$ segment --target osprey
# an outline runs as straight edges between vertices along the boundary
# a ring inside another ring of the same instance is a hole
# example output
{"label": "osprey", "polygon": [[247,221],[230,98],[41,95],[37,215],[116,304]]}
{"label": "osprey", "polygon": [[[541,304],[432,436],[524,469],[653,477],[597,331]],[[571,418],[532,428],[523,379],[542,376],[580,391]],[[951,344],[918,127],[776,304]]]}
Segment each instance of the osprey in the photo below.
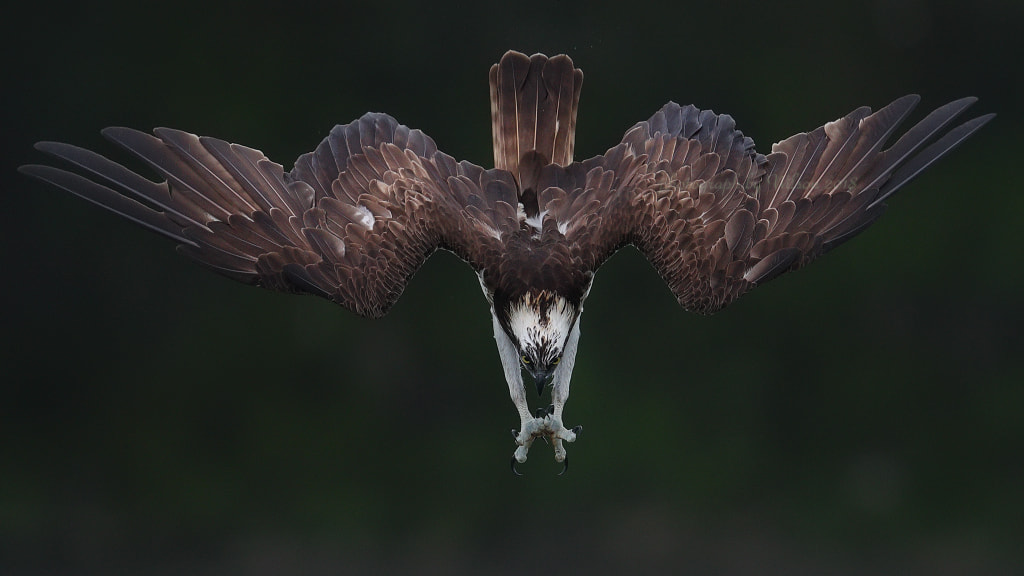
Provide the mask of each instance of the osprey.
{"label": "osprey", "polygon": [[[432,139],[384,114],[369,113],[350,124],[336,126],[314,151],[300,156],[289,173],[254,149],[163,127],[148,134],[128,128],[106,128],[102,134],[146,163],[164,180],[156,183],[94,152],[64,143],[40,142],[35,147],[68,163],[78,171],[31,164],[19,170],[84,198],[175,241],[180,251],[227,277],[274,290],[322,296],[364,317],[384,316],[427,257],[440,248],[452,251],[475,269],[493,318],[493,330],[509,391],[520,417],[511,464],[514,473],[537,437],[552,441],[556,461],[569,465],[564,444],[574,441],[582,428],[566,428],[562,420],[580,335],[580,317],[596,271],[615,251],[631,243],[646,256],[686,310],[708,314],[721,309],[752,288],[806,264],[862,231],[884,212],[886,199],[994,117],[990,114],[954,126],[954,120],[976,100],[966,97],[936,109],[886,148],[896,129],[920,100],[915,94],[903,97],[874,113],[865,106],[821,127],[775,144],[768,156],[757,153],[730,116],[669,102],[649,119],[635,125],[607,153],[578,163],[573,157],[577,111],[583,75],[567,56],[524,55],[510,50],[489,72],[495,168],[486,169],[439,152]],[[521,371],[531,374],[539,396],[550,383],[551,405],[531,413]]]}

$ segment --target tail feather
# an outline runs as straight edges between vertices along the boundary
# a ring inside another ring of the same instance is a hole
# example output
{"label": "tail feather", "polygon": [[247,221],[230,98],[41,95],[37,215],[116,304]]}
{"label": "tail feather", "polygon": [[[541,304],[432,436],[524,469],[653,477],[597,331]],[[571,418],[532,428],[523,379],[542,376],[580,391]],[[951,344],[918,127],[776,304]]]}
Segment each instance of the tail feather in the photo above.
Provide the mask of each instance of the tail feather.
{"label": "tail feather", "polygon": [[569,56],[561,55],[550,58],[542,54],[530,56],[510,50],[490,70],[490,85],[495,166],[513,173],[522,192],[530,188],[535,175],[541,166],[548,164],[568,165],[572,163],[574,146],[577,109],[583,76],[581,70],[575,69]]}

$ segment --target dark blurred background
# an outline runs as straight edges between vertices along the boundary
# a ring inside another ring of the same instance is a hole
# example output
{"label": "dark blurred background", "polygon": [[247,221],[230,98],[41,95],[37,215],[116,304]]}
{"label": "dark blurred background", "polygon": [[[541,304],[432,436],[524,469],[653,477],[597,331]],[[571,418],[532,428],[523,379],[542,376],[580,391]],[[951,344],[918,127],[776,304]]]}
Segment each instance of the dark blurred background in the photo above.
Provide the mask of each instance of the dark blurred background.
{"label": "dark blurred background", "polygon": [[[1024,574],[1024,395],[1020,153],[1024,5],[1019,2],[876,2],[536,3],[366,2],[319,7],[269,2],[23,4],[3,9],[2,139],[0,214],[3,336],[0,396],[0,574],[511,574],[531,570],[607,574]],[[996,111],[1000,117],[893,200],[889,214],[862,236],[804,271],[781,278],[711,318],[685,314],[639,253],[625,249],[601,270],[588,303],[566,422],[586,426],[564,478],[546,446],[536,445],[520,479],[507,470],[517,415],[508,398],[484,300],[472,271],[447,252],[429,260],[387,319],[369,322],[325,301],[257,290],[221,278],[177,255],[167,242],[86,203],[15,173],[17,165],[44,160],[31,143],[46,138],[117,153],[97,132],[106,125],[169,126],[257,147],[287,168],[332,128],[373,109],[426,132],[454,157],[491,166],[487,68],[507,49],[570,54],[586,75],[579,115],[578,158],[599,154],[670,99],[732,114],[764,153],[775,142],[868,104],[877,108],[907,92],[923,94],[923,112],[966,94],[981,97],[972,114]]]}

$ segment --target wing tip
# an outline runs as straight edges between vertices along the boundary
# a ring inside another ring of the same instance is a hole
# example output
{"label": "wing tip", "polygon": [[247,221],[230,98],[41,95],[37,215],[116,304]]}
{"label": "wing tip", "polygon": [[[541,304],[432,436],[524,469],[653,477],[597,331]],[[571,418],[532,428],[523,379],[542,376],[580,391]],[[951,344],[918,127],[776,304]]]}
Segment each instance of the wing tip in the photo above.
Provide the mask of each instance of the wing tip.
{"label": "wing tip", "polygon": [[49,154],[53,154],[52,150],[54,150],[65,145],[59,142],[53,141],[39,141],[34,144],[33,147],[35,150]]}
{"label": "wing tip", "polygon": [[121,126],[109,126],[100,130],[100,134],[109,139],[113,139],[125,133],[134,133],[139,131],[132,128]]}
{"label": "wing tip", "polygon": [[998,113],[992,112],[975,118],[965,123],[966,124],[972,122],[977,122],[978,125],[972,129],[972,133],[978,129],[979,129],[988,123],[996,117]]}
{"label": "wing tip", "polygon": [[48,183],[55,186],[60,187],[56,179],[63,174],[69,174],[76,177],[80,177],[79,175],[57,167],[45,164],[33,164],[18,165],[17,171],[25,175]]}
{"label": "wing tip", "polygon": [[27,176],[38,179],[43,179],[40,173],[50,167],[40,164],[25,164],[17,167],[18,172]]}

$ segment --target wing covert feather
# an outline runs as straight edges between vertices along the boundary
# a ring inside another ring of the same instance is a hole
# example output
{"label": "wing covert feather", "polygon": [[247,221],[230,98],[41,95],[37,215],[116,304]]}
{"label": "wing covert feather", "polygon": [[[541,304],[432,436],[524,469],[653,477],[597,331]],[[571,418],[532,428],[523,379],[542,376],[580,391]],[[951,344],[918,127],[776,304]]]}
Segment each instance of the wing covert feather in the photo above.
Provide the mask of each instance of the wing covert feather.
{"label": "wing covert feather", "polygon": [[755,152],[753,142],[737,130],[731,117],[670,102],[649,119],[628,130],[620,144],[601,156],[562,168],[549,166],[541,178],[540,206],[594,269],[620,247],[631,243],[642,251],[687,310],[712,314],[752,288],[806,264],[864,230],[885,211],[884,200],[928,166],[943,157],[992,118],[991,113],[947,129],[975,99],[965,98],[942,106],[921,120],[888,148],[883,148],[920,99],[915,94],[901,98],[874,113],[864,106],[809,133],[798,134],[774,145],[768,157]]}
{"label": "wing covert feather", "polygon": [[102,133],[152,168],[164,181],[156,183],[98,154],[68,144],[41,142],[37,148],[63,160],[82,173],[44,165],[23,166],[22,171],[84,198],[178,242],[180,251],[214,270],[236,280],[286,292],[310,293],[329,299],[363,316],[382,316],[399,297],[409,279],[436,248],[449,248],[479,270],[483,258],[503,234],[518,226],[515,210],[516,187],[511,175],[503,171],[489,171],[438,152],[433,140],[418,130],[412,130],[384,114],[367,114],[352,124],[336,126],[314,151],[300,156],[290,173],[255,149],[160,127],[152,135],[126,128],[108,128]]}
{"label": "wing covert feather", "polygon": [[368,113],[350,124],[336,126],[313,151],[300,156],[289,173],[256,149],[162,127],[150,134],[126,128],[107,128],[101,133],[147,165],[161,178],[155,182],[99,154],[69,144],[41,142],[35,147],[69,164],[67,168],[31,164],[20,171],[81,197],[177,242],[182,253],[231,278],[279,291],[309,293],[328,298],[361,315],[381,316],[392,306],[425,259],[438,248],[452,250],[480,272],[488,267],[529,282],[533,270],[509,270],[509,238],[559,257],[542,263],[538,278],[557,275],[589,277],[615,250],[632,243],[647,257],[685,309],[706,313],[716,312],[752,288],[805,265],[864,230],[884,212],[886,199],[989,122],[992,113],[958,124],[957,119],[976,99],[967,97],[939,107],[897,138],[895,134],[919,101],[916,95],[903,96],[875,113],[865,106],[807,133],[799,133],[774,145],[767,156],[758,153],[730,116],[671,102],[626,132],[621,142],[603,155],[580,162],[573,162],[576,118],[583,76],[567,56],[526,55],[509,51],[489,72],[495,168],[488,170],[443,154],[430,137],[383,114]]}

